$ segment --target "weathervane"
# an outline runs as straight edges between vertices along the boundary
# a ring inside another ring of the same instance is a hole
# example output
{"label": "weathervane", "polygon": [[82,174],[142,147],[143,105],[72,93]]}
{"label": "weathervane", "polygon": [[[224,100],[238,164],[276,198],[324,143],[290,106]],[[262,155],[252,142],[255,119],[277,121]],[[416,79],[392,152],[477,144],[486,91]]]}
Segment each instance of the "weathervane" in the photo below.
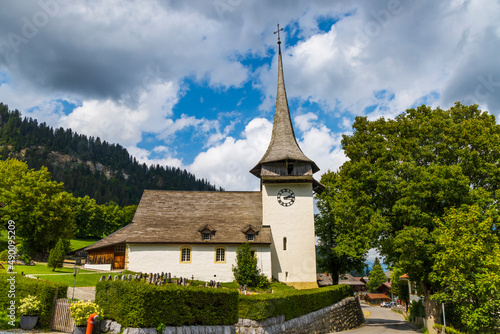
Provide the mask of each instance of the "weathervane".
{"label": "weathervane", "polygon": [[279,25],[279,21],[277,24],[277,31],[274,32],[274,34],[278,34],[278,44],[280,44],[281,43],[280,38],[280,31],[283,31],[283,28],[280,29]]}

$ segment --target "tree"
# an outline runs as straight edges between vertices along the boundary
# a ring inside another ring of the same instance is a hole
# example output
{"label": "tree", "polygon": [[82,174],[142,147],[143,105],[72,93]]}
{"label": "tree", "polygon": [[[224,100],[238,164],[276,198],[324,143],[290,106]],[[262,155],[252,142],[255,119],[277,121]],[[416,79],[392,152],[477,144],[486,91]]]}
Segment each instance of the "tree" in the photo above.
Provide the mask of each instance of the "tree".
{"label": "tree", "polygon": [[247,243],[240,245],[237,250],[236,259],[236,266],[233,265],[233,273],[236,280],[240,285],[247,285],[249,286],[256,282],[259,275],[259,271],[257,267],[257,259],[251,255],[250,249],[250,245],[247,241]]}
{"label": "tree", "polygon": [[65,248],[64,243],[62,239],[59,239],[59,240],[56,245],[50,252],[50,253],[47,266],[50,268],[54,268],[51,270],[54,271],[58,268],[62,268],[66,253],[65,252]]}
{"label": "tree", "polygon": [[405,302],[407,306],[408,311],[409,299],[410,301],[409,294],[409,288],[407,280],[400,279],[405,273],[401,268],[396,267],[392,268],[391,281],[391,292],[393,295],[398,297],[398,299]]}
{"label": "tree", "polygon": [[[343,135],[342,145],[348,159],[338,171],[325,174],[321,180],[328,188],[319,198],[320,203],[325,201],[330,210],[319,211],[324,217],[319,221],[340,230],[341,234],[335,236],[335,244],[343,253],[356,255],[373,247],[377,248],[384,257],[388,265],[399,267],[421,286],[425,299],[428,328],[440,317],[440,309],[436,301],[431,300],[430,296],[440,290],[441,286],[430,279],[437,249],[435,231],[438,226],[436,219],[444,216],[447,209],[486,201],[495,202],[500,185],[497,178],[500,173],[500,126],[496,124],[494,116],[479,110],[477,105],[467,106],[457,103],[450,110],[434,109],[424,106],[408,110],[393,120],[381,119],[370,121],[365,117],[357,117],[353,125],[353,135]],[[498,221],[495,215],[494,224]]]}
{"label": "tree", "polygon": [[436,231],[436,239],[437,251],[434,255],[434,264],[430,279],[443,288],[432,297],[442,302],[449,302],[461,322],[457,327],[471,333],[496,333],[500,325],[500,239],[495,232],[494,219],[488,209],[481,208],[477,205],[469,206],[464,205],[459,209],[451,208],[444,217],[438,220],[439,227]]}
{"label": "tree", "polygon": [[47,252],[54,247],[59,238],[70,239],[74,234],[75,227],[71,209],[72,195],[63,190],[63,184],[52,181],[50,174],[44,166],[38,171],[28,169],[26,163],[13,159],[0,162],[0,182],[3,186],[0,191],[0,201],[6,205],[0,209],[0,218],[5,223],[9,220],[16,221],[16,237],[20,237],[23,241],[23,245],[30,254],[38,252]]}
{"label": "tree", "polygon": [[369,280],[367,284],[367,287],[370,292],[374,292],[378,287],[387,281],[387,279],[380,264],[378,257],[376,257],[375,260],[372,270],[370,271]]}

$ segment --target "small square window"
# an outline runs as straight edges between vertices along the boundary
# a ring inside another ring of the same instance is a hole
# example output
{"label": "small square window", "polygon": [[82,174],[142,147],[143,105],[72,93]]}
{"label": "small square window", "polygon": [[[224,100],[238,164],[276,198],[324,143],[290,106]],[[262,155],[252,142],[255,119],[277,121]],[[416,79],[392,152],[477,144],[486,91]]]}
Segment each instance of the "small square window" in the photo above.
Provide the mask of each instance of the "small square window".
{"label": "small square window", "polygon": [[247,241],[254,241],[254,236],[256,236],[252,233],[248,233],[250,234],[247,234]]}
{"label": "small square window", "polygon": [[125,250],[126,246],[124,245],[116,245],[114,251],[117,252],[125,252],[126,248]]}
{"label": "small square window", "polygon": [[205,241],[210,240],[211,238],[211,234],[209,233],[203,233],[202,235],[202,239]]}

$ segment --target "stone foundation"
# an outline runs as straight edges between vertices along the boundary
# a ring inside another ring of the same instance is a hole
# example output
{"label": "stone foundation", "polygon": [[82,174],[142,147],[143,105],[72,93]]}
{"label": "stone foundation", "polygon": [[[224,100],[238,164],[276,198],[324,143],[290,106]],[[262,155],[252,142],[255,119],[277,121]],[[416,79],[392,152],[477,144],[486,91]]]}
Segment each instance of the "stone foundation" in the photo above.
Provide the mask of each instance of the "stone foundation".
{"label": "stone foundation", "polygon": [[[240,319],[236,325],[232,326],[192,326],[166,327],[163,334],[236,334],[234,333],[250,334],[317,334],[343,331],[360,326],[364,321],[364,317],[358,300],[354,297],[350,297],[330,306],[308,314],[286,321],[284,316],[269,318],[261,322],[248,319]],[[156,334],[156,328],[123,328],[116,322],[109,320],[104,320],[101,324],[100,328],[102,332],[106,332],[112,334],[117,334],[121,332],[124,334]]]}
{"label": "stone foundation", "polygon": [[261,333],[264,334],[304,334],[338,332],[354,328],[360,326],[364,321],[364,317],[358,300],[353,297],[350,297],[330,306],[314,312],[286,321],[284,316],[280,316],[267,319],[261,322],[247,319],[240,319],[236,326],[236,333],[249,334]]}

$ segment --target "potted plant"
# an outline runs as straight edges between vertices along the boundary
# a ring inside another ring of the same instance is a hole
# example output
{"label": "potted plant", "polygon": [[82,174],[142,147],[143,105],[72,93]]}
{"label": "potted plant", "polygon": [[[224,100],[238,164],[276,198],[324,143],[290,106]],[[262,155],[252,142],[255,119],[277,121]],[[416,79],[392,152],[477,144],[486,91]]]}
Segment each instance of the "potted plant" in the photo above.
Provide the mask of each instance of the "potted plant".
{"label": "potted plant", "polygon": [[91,314],[96,313],[102,317],[102,311],[100,307],[95,303],[90,301],[85,301],[81,300],[77,302],[70,305],[70,314],[75,323],[74,334],[86,334],[86,328],[88,319]]}
{"label": "potted plant", "polygon": [[20,326],[23,330],[30,330],[34,328],[38,320],[38,315],[40,311],[41,304],[39,300],[34,296],[30,295],[20,300],[19,312],[21,313]]}

